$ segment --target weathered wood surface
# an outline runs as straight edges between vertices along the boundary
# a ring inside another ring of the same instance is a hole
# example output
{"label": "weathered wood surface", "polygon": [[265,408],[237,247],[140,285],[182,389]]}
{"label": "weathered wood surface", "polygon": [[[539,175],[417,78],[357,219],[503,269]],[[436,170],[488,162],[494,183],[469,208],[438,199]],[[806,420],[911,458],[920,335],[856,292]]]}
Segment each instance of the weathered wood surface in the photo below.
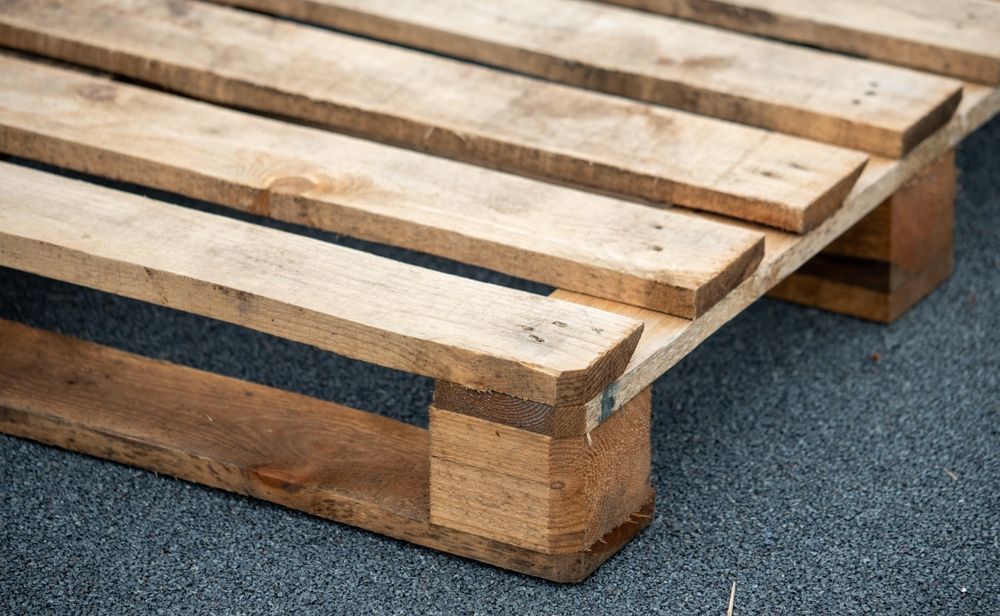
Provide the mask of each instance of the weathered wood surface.
{"label": "weathered wood surface", "polygon": [[639,344],[623,375],[586,405],[587,422],[595,426],[607,413],[602,411],[612,399],[616,408],[639,393],[723,325],[817,254],[901,188],[927,166],[954,147],[966,136],[1000,112],[1000,89],[967,84],[962,102],[954,119],[901,160],[873,158],[841,210],[808,235],[802,236],[766,229],[765,256],[755,273],[704,315],[692,321],[567,291],[556,291],[552,296],[643,320],[645,327]]}
{"label": "weathered wood surface", "polygon": [[401,422],[292,393],[142,357],[0,319],[0,431],[265,500],[428,547],[561,582],[581,581],[651,521],[653,500],[583,552],[549,555],[429,523],[429,432]]}
{"label": "weathered wood surface", "polygon": [[940,73],[976,82],[992,84],[1000,84],[1000,2],[989,0],[827,0],[820,5],[801,0],[606,0],[611,2],[733,29],[859,55],[887,62]]}
{"label": "weathered wood surface", "polygon": [[230,4],[303,20],[597,90],[657,103],[890,157],[900,157],[949,119],[959,101],[962,86],[957,81],[878,63],[772,41],[693,23],[580,0],[503,0],[488,2],[467,0],[221,0]]}
{"label": "weathered wood surface", "polygon": [[426,269],[312,239],[156,201],[86,183],[7,164],[0,164],[0,264],[18,269],[243,325],[361,360],[554,405],[583,403],[621,373],[634,349],[643,325],[637,321],[597,310]]}
{"label": "weathered wood surface", "polygon": [[508,73],[232,9],[181,0],[106,0],[91,2],[60,2],[56,0],[0,0],[0,44],[105,70],[219,102],[287,116],[432,153],[662,203],[674,203],[800,232],[815,227],[841,205],[868,158],[864,153]]}
{"label": "weathered wood surface", "polygon": [[371,240],[428,252],[556,286],[687,317],[701,314],[749,275],[763,255],[763,234],[664,210],[577,191],[315,129],[292,125],[70,71],[0,55],[0,82],[7,84],[0,92],[0,151],[118,180],[159,188],[266,216]]}
{"label": "weathered wood surface", "polygon": [[926,168],[886,201],[770,292],[771,297],[884,323],[891,323],[932,291],[950,275],[954,265],[953,237],[956,170],[953,149]]}
{"label": "weathered wood surface", "polygon": [[650,480],[650,388],[623,406],[621,411],[589,433],[556,438],[437,408],[430,408],[430,522],[540,552],[556,554],[580,552],[633,516],[652,495]]}

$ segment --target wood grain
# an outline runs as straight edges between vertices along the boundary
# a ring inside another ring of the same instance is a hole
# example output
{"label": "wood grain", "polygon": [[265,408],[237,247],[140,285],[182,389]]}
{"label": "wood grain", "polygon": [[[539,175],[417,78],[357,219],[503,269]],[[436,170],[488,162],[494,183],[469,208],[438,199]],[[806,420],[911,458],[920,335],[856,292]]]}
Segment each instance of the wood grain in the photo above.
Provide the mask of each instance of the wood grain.
{"label": "wood grain", "polygon": [[0,151],[88,173],[162,189],[286,221],[427,252],[560,287],[688,317],[702,313],[749,274],[763,255],[763,234],[676,213],[568,189],[309,128],[292,125],[70,71],[0,55],[0,80],[8,85],[0,93]]}
{"label": "wood grain", "polygon": [[952,76],[976,82],[992,84],[1000,84],[1000,4],[993,0],[881,0],[874,2],[863,0],[827,0],[819,11],[814,3],[791,0],[604,0],[609,2],[675,16],[733,29],[807,44]]}
{"label": "wood grain", "polygon": [[650,497],[650,391],[649,387],[589,434],[555,438],[431,406],[430,413],[431,458],[430,467],[430,522],[544,553],[579,552],[632,516]]}
{"label": "wood grain", "polygon": [[50,0],[0,0],[0,44],[105,70],[209,100],[279,114],[418,150],[661,203],[674,203],[800,232],[814,227],[840,206],[868,158],[863,153],[503,72],[232,9],[181,0],[103,0],[85,3]]}
{"label": "wood grain", "polygon": [[429,438],[426,430],[373,414],[231,378],[153,360],[0,319],[0,431],[254,497],[439,550],[560,582],[579,582],[636,535],[651,519],[654,504],[650,498],[634,515],[582,552],[548,555],[429,523]]}
{"label": "wood grain", "polygon": [[502,0],[491,2],[466,0],[225,0],[222,2],[326,25],[334,28],[493,65],[570,84],[647,101],[891,157],[899,157],[948,120],[958,104],[962,87],[957,81],[881,64],[716,29],[698,24],[579,0]]}
{"label": "wood grain", "polygon": [[953,239],[956,174],[954,150],[951,150],[922,171],[890,198],[806,264],[771,290],[771,297],[884,323],[891,323],[931,292],[951,274],[954,262]]}
{"label": "wood grain", "polygon": [[657,379],[709,336],[805,263],[900,189],[921,171],[959,143],[964,138],[1000,112],[1000,90],[967,83],[963,100],[953,120],[901,160],[873,158],[842,208],[814,231],[804,236],[765,229],[765,257],[755,273],[704,315],[693,321],[566,291],[555,291],[552,296],[643,320],[645,327],[640,342],[623,375],[585,405],[588,425],[597,425],[607,413],[602,412],[611,391],[618,402],[628,400]]}
{"label": "wood grain", "polygon": [[18,269],[243,325],[361,360],[551,404],[578,404],[590,398],[622,371],[635,346],[643,325],[633,320],[531,294],[428,270],[304,237],[156,201],[12,165],[0,163],[0,265]]}

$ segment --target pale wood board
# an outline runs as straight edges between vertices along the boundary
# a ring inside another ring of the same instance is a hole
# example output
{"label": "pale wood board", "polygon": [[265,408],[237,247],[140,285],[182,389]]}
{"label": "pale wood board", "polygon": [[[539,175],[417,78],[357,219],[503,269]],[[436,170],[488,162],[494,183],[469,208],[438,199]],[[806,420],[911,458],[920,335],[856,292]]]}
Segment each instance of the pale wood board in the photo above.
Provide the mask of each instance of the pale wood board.
{"label": "pale wood board", "polygon": [[645,389],[608,420],[586,435],[555,438],[430,406],[430,521],[540,552],[556,554],[582,551],[631,517],[652,495],[650,480],[650,388]]}
{"label": "pale wood board", "polygon": [[0,91],[0,151],[110,178],[159,188],[266,216],[375,241],[420,250],[563,288],[687,317],[701,314],[749,275],[763,255],[763,234],[659,209],[582,192],[310,128],[288,124],[0,54],[0,81],[9,85]]}
{"label": "pale wood board", "polygon": [[1000,4],[993,0],[828,0],[821,4],[799,0],[606,0],[613,3],[686,18],[737,30],[803,43],[948,75],[980,83],[1000,84]]}
{"label": "pale wood board", "polygon": [[662,203],[675,203],[800,232],[814,227],[839,207],[868,158],[864,153],[503,72],[228,8],[179,0],[106,0],[91,2],[59,2],[55,0],[0,0],[0,44],[121,74],[209,100],[280,114],[424,151]]}
{"label": "pale wood board", "polygon": [[873,158],[842,208],[814,231],[804,236],[765,229],[765,257],[755,273],[704,315],[694,320],[679,318],[566,291],[555,291],[552,296],[643,320],[646,325],[638,346],[623,375],[587,404],[587,417],[591,426],[596,426],[607,413],[601,411],[612,398],[616,407],[629,400],[662,375],[710,335],[781,281],[791,274],[896,192],[922,170],[958,144],[961,140],[1000,112],[1000,89],[967,84],[962,104],[952,120],[902,160]]}
{"label": "pale wood board", "polygon": [[958,81],[892,66],[768,40],[693,23],[580,0],[500,0],[489,2],[473,0],[220,0],[224,4],[237,5],[506,68],[596,90],[617,94],[886,156],[898,158],[947,121],[960,100],[961,85]]}
{"label": "pale wood board", "polygon": [[631,319],[532,294],[441,273],[308,238],[152,200],[82,182],[4,163],[0,165],[0,265],[14,268],[243,325],[368,362],[552,404],[582,403],[621,373],[636,344],[643,324]]}
{"label": "pale wood board", "polygon": [[429,523],[429,431],[380,416],[252,383],[138,356],[0,319],[0,431],[254,497],[428,547],[560,582],[579,582],[645,527],[654,513],[652,500],[583,552],[549,555]]}
{"label": "pale wood board", "polygon": [[954,262],[954,210],[957,174],[954,149],[923,169],[886,201],[769,292],[771,297],[885,323],[893,322],[907,310],[932,291],[951,274]]}

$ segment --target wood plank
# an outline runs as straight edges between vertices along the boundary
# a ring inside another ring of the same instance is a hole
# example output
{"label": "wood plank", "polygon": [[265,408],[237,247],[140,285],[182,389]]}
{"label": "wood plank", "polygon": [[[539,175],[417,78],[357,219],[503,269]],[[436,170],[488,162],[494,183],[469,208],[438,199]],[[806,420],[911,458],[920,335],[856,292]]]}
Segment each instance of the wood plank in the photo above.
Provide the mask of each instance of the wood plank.
{"label": "wood plank", "polygon": [[225,3],[299,19],[563,82],[891,157],[900,157],[947,121],[959,103],[962,85],[957,81],[881,64],[730,32],[698,24],[579,0],[504,0],[489,2],[466,0],[220,0]]}
{"label": "wood plank", "polygon": [[444,274],[315,240],[3,163],[0,167],[0,264],[18,269],[227,321],[377,364],[465,384],[476,389],[496,389],[548,404],[577,403],[587,400],[624,369],[643,326],[634,320],[526,293]]}
{"label": "wood plank", "polygon": [[0,55],[0,81],[9,85],[0,92],[0,151],[102,176],[163,189],[266,216],[371,240],[428,252],[564,288],[689,317],[702,313],[752,272],[763,253],[763,235],[677,213],[567,189],[404,150],[245,114],[95,77]]}
{"label": "wood plank", "polygon": [[966,136],[1000,113],[1000,89],[967,84],[962,103],[954,118],[945,126],[902,160],[874,158],[868,166],[842,208],[814,231],[804,236],[765,229],[765,257],[755,273],[704,315],[694,320],[684,319],[610,301],[565,291],[555,291],[552,296],[643,320],[645,327],[639,344],[623,375],[585,405],[588,425],[595,426],[607,416],[608,400],[616,400],[615,409],[657,379],[709,336],[805,263],[900,189],[923,169],[955,146]]}
{"label": "wood plank", "polygon": [[581,553],[548,555],[429,523],[429,442],[428,431],[390,419],[292,393],[142,357],[0,319],[0,431],[259,498],[418,544],[559,582],[579,582],[647,525],[653,513],[651,499],[633,516]]}
{"label": "wood plank", "polygon": [[889,199],[769,292],[771,297],[884,323],[891,323],[931,292],[951,274],[954,262],[953,240],[954,208],[957,174],[953,149],[923,170]]}
{"label": "wood plank", "polygon": [[430,464],[430,522],[545,553],[569,553],[583,551],[602,536],[631,517],[652,494],[650,482],[650,387],[625,405],[620,412],[588,434],[554,438],[435,407],[430,408],[431,459]]}
{"label": "wood plank", "polygon": [[524,77],[232,9],[181,0],[110,0],[66,3],[53,0],[0,0],[0,44],[110,71],[211,100],[285,115],[416,149],[662,203],[675,203],[798,231],[814,227],[839,207],[867,159],[862,153],[682,112]]}
{"label": "wood plank", "polygon": [[604,0],[619,4],[738,30],[826,48],[987,84],[1000,84],[1000,4],[992,0],[902,0],[832,0],[824,2],[821,11],[813,3],[792,0]]}

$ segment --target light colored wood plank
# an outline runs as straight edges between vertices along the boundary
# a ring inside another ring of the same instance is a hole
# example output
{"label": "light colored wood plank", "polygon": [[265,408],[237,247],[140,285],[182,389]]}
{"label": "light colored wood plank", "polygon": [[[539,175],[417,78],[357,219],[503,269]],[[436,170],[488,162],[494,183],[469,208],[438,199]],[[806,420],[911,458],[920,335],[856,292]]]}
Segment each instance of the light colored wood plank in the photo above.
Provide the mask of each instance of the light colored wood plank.
{"label": "light colored wood plank", "polygon": [[477,389],[495,389],[549,404],[583,402],[621,372],[635,347],[642,325],[634,320],[526,293],[443,274],[315,240],[3,163],[0,167],[0,264],[18,269],[243,325],[372,363],[462,383]]}
{"label": "light colored wood plank", "polygon": [[624,373],[601,394],[585,404],[589,426],[597,425],[608,413],[601,411],[612,397],[619,405],[637,394],[667,371],[710,335],[781,281],[786,278],[896,192],[928,165],[953,148],[965,137],[1000,112],[1000,89],[967,84],[962,102],[954,119],[901,160],[873,158],[842,208],[814,231],[804,236],[765,229],[765,257],[755,273],[704,315],[694,320],[689,320],[565,291],[555,291],[552,296],[643,320],[645,327],[639,344]]}
{"label": "light colored wood plank", "polygon": [[899,157],[948,120],[960,100],[961,84],[957,81],[881,64],[767,40],[693,23],[580,0],[503,0],[488,2],[469,0],[224,0],[222,2],[331,26],[335,28],[481,62],[584,87],[657,103],[890,157]]}
{"label": "light colored wood plank", "polygon": [[373,414],[231,378],[145,358],[0,319],[0,431],[261,499],[425,546],[556,581],[573,583],[583,579],[648,524],[653,514],[652,498],[627,520],[582,552],[548,555],[429,523],[429,444],[428,431]]}
{"label": "light colored wood plank", "polygon": [[430,465],[430,522],[541,552],[554,554],[578,552],[587,548],[609,531],[629,519],[653,493],[650,483],[650,391],[649,387],[589,434],[555,438],[434,407],[430,409],[431,458]]}
{"label": "light colored wood plank", "polygon": [[859,55],[886,62],[944,74],[976,82],[992,84],[1000,83],[1000,3],[988,0],[827,0],[819,10],[815,3],[797,0],[606,0],[619,4],[699,21],[724,27]]}
{"label": "light colored wood plank", "polygon": [[951,274],[954,262],[953,235],[956,174],[954,149],[923,170],[894,195],[794,273],[771,290],[769,295],[780,299],[884,323],[891,323],[931,292]]}
{"label": "light colored wood plank", "polygon": [[800,232],[813,227],[838,208],[868,158],[862,153],[655,106],[532,79],[232,9],[181,0],[106,0],[95,2],[0,0],[0,44],[122,74],[211,100],[290,116],[416,149],[659,202],[672,202]]}
{"label": "light colored wood plank", "polygon": [[589,194],[314,129],[287,124],[7,56],[0,56],[0,81],[9,85],[0,92],[0,151],[82,171],[220,203],[246,211],[379,242],[421,250],[556,286],[688,317],[702,313],[749,274],[763,255],[763,235],[663,210]]}

